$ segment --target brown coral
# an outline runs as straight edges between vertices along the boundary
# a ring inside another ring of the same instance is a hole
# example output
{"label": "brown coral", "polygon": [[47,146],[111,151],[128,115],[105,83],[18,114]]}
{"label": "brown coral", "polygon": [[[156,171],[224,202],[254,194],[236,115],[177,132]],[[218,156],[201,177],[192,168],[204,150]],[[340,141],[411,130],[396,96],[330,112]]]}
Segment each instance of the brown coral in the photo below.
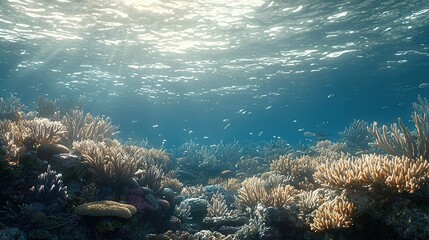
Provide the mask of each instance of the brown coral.
{"label": "brown coral", "polygon": [[324,186],[340,189],[347,188],[362,188],[369,187],[373,188],[386,186],[391,189],[397,192],[407,192],[412,193],[421,188],[429,182],[429,163],[421,157],[417,160],[412,160],[404,156],[390,158],[386,156],[372,155],[364,155],[357,159],[348,158],[326,163],[320,166],[314,176],[317,181]]}
{"label": "brown coral", "polygon": [[89,170],[96,178],[100,183],[112,186],[118,189],[132,178],[137,170],[137,162],[123,151],[120,144],[116,141],[96,142],[90,140],[80,142],[76,142],[73,144],[74,149],[78,150],[83,154],[85,161],[89,168]]}
{"label": "brown coral", "polygon": [[315,218],[314,216],[313,222],[310,226],[312,230],[317,232],[332,229],[347,228],[353,225],[352,221],[352,217],[354,213],[356,208],[354,204],[343,197],[339,197],[327,202],[321,205],[316,211]]}
{"label": "brown coral", "polygon": [[107,200],[102,201],[96,201],[83,204],[78,206],[74,209],[74,213],[78,215],[88,216],[101,217],[109,216],[123,218],[131,218],[137,211],[135,207],[131,205]]}

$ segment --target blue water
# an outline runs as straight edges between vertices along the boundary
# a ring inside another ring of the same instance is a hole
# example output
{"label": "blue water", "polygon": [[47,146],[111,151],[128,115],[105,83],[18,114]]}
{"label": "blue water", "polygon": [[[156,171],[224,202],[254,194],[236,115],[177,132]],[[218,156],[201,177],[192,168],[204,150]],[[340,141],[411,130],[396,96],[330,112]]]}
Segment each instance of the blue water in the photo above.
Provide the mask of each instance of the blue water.
{"label": "blue water", "polygon": [[429,97],[429,87],[418,88],[420,84],[429,82],[429,1],[324,1],[202,0],[183,1],[94,0],[3,0],[0,4],[0,97],[17,96],[31,109],[38,96],[44,95],[50,98],[85,98],[85,110],[95,115],[109,116],[120,128],[120,138],[135,140],[146,138],[155,145],[177,146],[192,139],[203,144],[234,141],[263,141],[282,137],[292,144],[311,143],[316,140],[303,136],[304,131],[323,132],[333,141],[355,118],[387,125],[397,121],[397,117],[408,119],[418,95]]}

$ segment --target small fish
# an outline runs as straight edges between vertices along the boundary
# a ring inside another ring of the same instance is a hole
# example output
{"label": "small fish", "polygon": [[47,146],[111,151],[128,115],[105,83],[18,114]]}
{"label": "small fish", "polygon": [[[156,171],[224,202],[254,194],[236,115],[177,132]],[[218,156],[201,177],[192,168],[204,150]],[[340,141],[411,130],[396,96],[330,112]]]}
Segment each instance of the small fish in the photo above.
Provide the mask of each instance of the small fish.
{"label": "small fish", "polygon": [[225,129],[227,129],[231,124],[232,123],[228,123],[224,128]]}
{"label": "small fish", "polygon": [[225,170],[223,171],[219,174],[223,177],[227,177],[225,178],[232,177],[233,173],[231,170]]}
{"label": "small fish", "polygon": [[330,98],[334,97],[336,95],[334,94],[329,94],[327,98],[329,99]]}
{"label": "small fish", "polygon": [[306,133],[305,131],[303,135],[306,137],[314,137],[317,135],[315,133],[307,131]]}
{"label": "small fish", "polygon": [[229,122],[229,120],[230,119],[227,118],[223,119],[223,122]]}
{"label": "small fish", "polygon": [[155,128],[158,128],[160,126],[156,124],[151,127]]}
{"label": "small fish", "polygon": [[421,89],[423,89],[429,87],[429,83],[421,83],[418,87]]}

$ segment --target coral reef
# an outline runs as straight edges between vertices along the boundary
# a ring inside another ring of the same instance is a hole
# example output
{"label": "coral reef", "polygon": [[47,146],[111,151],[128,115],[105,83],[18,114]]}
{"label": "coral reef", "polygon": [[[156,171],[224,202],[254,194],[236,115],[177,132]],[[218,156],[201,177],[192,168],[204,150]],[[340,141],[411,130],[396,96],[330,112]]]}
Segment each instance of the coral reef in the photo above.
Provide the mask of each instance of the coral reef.
{"label": "coral reef", "polygon": [[[77,105],[61,106],[61,99],[50,100],[44,97],[38,99],[34,109],[38,112],[25,113],[26,108],[16,97],[4,100],[0,98],[0,177],[2,186],[0,193],[0,236],[39,239],[184,239],[298,239],[304,240],[337,239],[429,239],[428,216],[429,177],[428,140],[428,101],[420,97],[414,105],[413,119],[415,131],[409,130],[401,120],[390,127],[378,128],[376,122],[369,130],[366,121],[356,120],[340,134],[340,142],[325,140],[293,147],[281,138],[261,143],[223,142],[207,146],[190,140],[177,149],[154,148],[147,143],[125,143],[113,138],[119,129],[108,118],[91,116]],[[375,140],[373,145],[389,153],[384,154],[367,144],[373,135]]]}

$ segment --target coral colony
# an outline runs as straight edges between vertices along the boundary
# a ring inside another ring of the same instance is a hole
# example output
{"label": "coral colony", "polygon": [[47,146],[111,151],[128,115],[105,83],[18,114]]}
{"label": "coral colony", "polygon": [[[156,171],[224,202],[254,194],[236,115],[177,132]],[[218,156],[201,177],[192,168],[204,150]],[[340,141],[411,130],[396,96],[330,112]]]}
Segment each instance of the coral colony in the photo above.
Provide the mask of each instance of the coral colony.
{"label": "coral colony", "polygon": [[419,97],[413,108],[411,128],[400,119],[389,126],[355,120],[340,133],[338,142],[323,140],[311,146],[292,147],[281,139],[255,144],[243,144],[237,141],[206,146],[190,141],[175,149],[156,149],[149,145],[127,144],[115,139],[119,129],[110,119],[84,112],[82,100],[64,102],[41,97],[35,101],[35,109],[29,109],[17,98],[13,96],[5,99],[0,98],[0,239],[305,239],[429,239],[429,105],[427,99]]}

